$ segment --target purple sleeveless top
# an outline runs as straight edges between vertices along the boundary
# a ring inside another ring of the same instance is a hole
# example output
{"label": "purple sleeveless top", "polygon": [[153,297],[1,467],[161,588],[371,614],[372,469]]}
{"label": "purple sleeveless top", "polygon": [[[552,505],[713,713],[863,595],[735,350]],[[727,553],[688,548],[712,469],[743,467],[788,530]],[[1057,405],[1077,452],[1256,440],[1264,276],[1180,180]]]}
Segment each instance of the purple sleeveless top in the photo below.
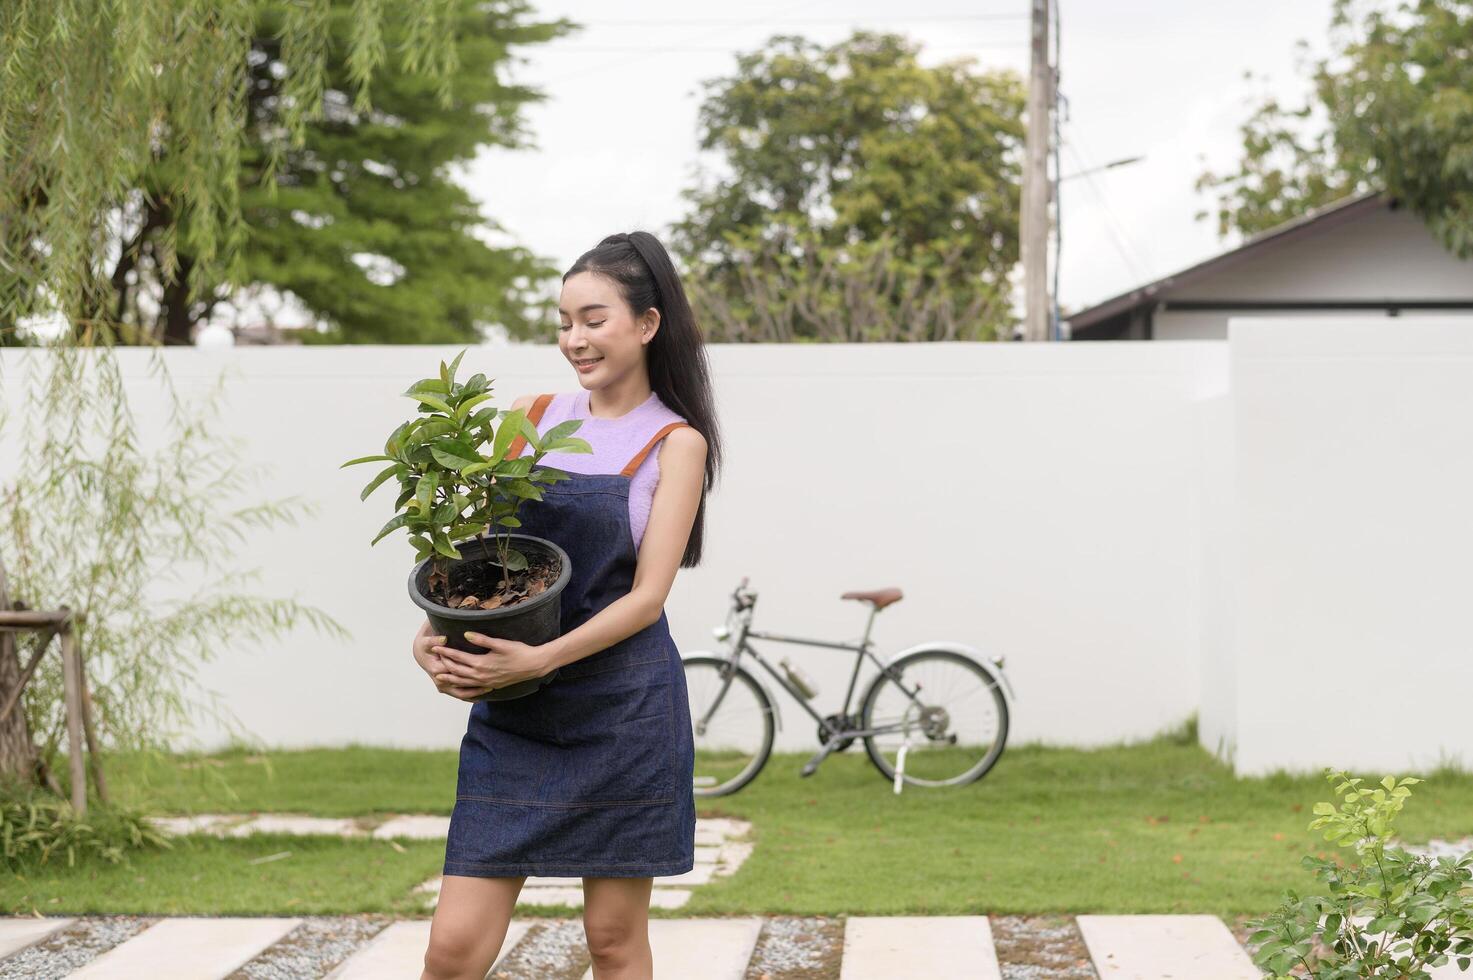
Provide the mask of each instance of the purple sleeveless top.
{"label": "purple sleeveless top", "polygon": [[[574,392],[555,393],[536,426],[539,435],[572,417],[583,421],[571,437],[584,439],[593,450],[592,454],[549,452],[542,457],[542,463],[570,473],[591,474],[619,474],[659,431],[672,422],[687,421],[667,407],[655,392],[643,403],[617,419],[589,415],[589,393],[585,388]],[[629,495],[629,518],[635,550],[637,554],[646,527],[659,474],[658,457],[662,438],[643,460],[632,477]],[[523,443],[523,456],[531,450]]]}

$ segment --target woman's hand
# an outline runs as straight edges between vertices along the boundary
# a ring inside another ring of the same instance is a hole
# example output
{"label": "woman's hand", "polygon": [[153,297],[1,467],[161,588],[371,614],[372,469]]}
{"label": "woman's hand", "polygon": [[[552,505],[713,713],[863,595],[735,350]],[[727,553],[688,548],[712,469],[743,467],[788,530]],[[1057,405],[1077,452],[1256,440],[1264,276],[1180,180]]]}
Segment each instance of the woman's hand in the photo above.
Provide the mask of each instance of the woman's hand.
{"label": "woman's hand", "polygon": [[435,675],[444,671],[443,659],[431,649],[434,645],[445,643],[447,638],[442,635],[434,635],[430,621],[426,619],[421,625],[412,642],[412,653],[416,662],[433,680]]}
{"label": "woman's hand", "polygon": [[439,690],[465,700],[470,700],[493,690],[530,679],[544,676],[553,669],[550,650],[547,645],[534,646],[517,641],[491,637],[472,632],[465,632],[466,640],[486,649],[489,653],[468,653],[440,644],[431,644],[430,649],[441,661],[440,669],[431,673]]}
{"label": "woman's hand", "polygon": [[465,700],[470,700],[486,691],[468,689],[463,693],[452,680],[453,676],[447,672],[445,659],[434,649],[446,642],[447,636],[433,634],[430,622],[426,619],[417,632],[412,644],[412,652],[415,660],[426,673],[438,691]]}

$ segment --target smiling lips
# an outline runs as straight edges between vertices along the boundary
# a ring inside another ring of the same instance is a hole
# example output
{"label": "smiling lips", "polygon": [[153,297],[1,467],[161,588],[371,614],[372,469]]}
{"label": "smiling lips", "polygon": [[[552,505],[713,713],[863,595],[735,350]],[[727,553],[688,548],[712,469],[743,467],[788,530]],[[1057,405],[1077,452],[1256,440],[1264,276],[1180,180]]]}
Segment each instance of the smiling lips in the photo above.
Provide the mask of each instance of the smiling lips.
{"label": "smiling lips", "polygon": [[587,366],[603,359],[601,358],[596,358],[581,360],[575,360],[574,363],[579,366]]}

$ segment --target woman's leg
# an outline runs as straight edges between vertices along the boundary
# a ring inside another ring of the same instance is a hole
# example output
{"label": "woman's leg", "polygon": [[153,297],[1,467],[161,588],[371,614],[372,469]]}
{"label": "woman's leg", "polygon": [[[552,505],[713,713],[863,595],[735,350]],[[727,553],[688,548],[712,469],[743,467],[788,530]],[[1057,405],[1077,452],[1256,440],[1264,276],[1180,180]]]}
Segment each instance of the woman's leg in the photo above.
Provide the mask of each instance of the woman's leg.
{"label": "woman's leg", "polygon": [[443,875],[440,895],[433,918],[422,980],[483,980],[499,953],[525,877],[487,877]]}
{"label": "woman's leg", "polygon": [[653,980],[653,965],[648,936],[648,912],[653,878],[584,877],[584,925],[595,980]]}

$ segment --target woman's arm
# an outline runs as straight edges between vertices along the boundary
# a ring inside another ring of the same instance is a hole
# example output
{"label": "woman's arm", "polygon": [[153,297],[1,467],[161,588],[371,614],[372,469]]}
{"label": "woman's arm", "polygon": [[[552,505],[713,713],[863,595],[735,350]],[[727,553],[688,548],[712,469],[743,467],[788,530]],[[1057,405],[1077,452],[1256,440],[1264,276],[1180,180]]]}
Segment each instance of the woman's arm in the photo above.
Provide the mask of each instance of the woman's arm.
{"label": "woman's arm", "polygon": [[658,621],[686,547],[700,502],[704,481],[707,442],[693,427],[680,427],[665,435],[659,454],[660,475],[651,504],[651,514],[640,544],[634,582],[629,593],[610,603],[582,625],[538,647],[471,632],[464,634],[469,641],[504,656],[491,659],[436,645],[432,650],[443,657],[449,680],[457,685],[447,692],[466,699],[528,678],[544,676],[559,667],[604,650]]}
{"label": "woman's arm", "polygon": [[688,542],[703,488],[707,444],[703,436],[692,427],[680,427],[665,435],[659,453],[659,478],[652,501],[649,520],[641,540],[632,591],[606,606],[582,625],[547,644],[548,671],[608,648],[659,620]]}

